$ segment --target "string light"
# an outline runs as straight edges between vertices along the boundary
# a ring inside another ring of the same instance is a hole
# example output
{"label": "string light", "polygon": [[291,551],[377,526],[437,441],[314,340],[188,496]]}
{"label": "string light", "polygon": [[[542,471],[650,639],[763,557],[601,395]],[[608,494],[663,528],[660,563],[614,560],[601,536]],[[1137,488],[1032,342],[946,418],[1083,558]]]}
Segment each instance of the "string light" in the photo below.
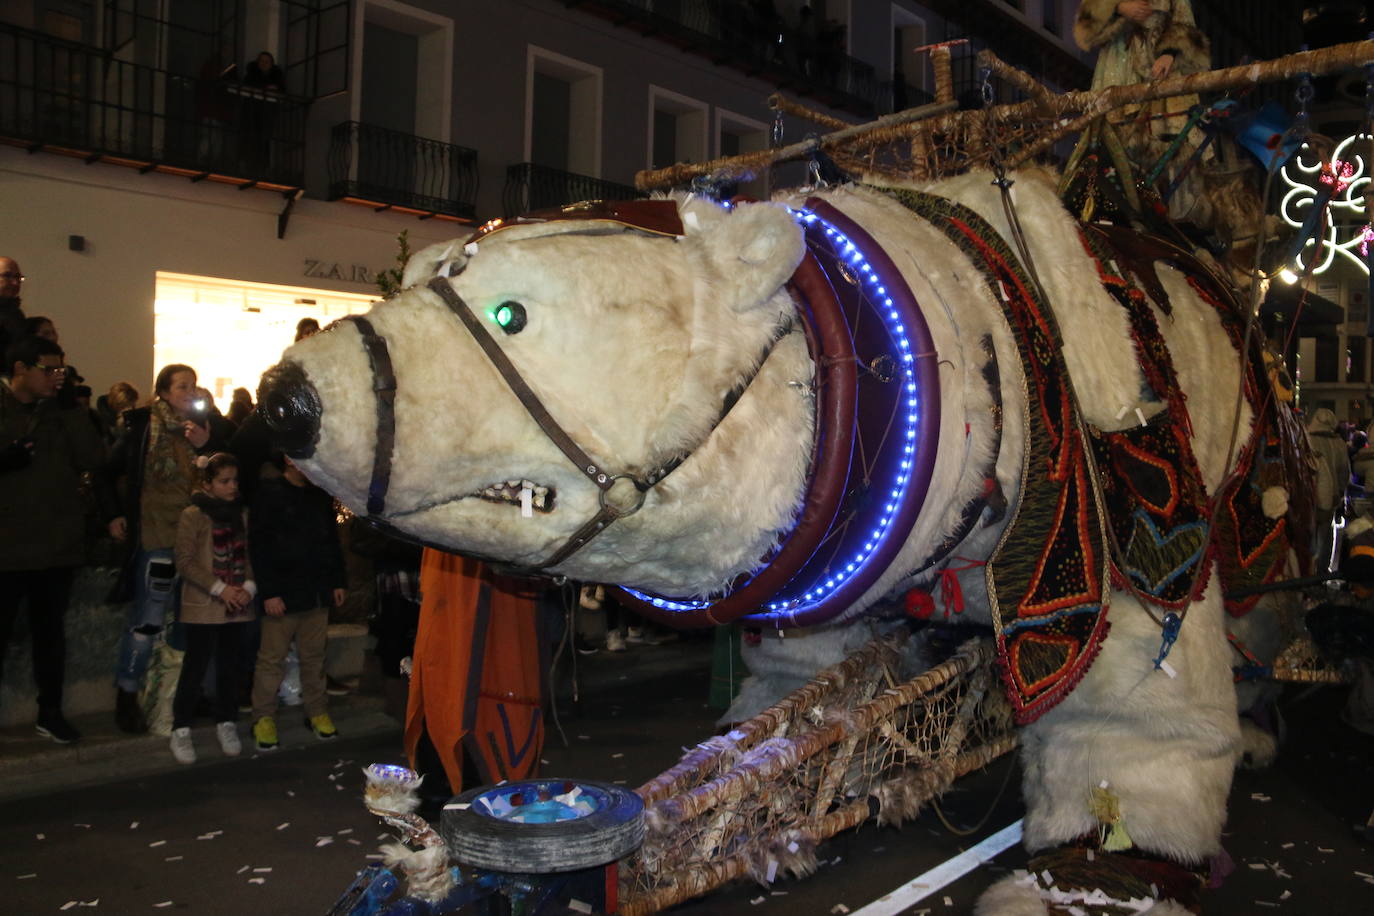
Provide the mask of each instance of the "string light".
{"label": "string light", "polygon": [[[862,571],[875,550],[883,541],[908,492],[916,446],[921,407],[911,344],[885,283],[857,245],[841,231],[812,211],[789,208],[789,212],[804,227],[820,227],[837,259],[851,267],[857,283],[864,284],[878,306],[875,310],[884,321],[888,335],[900,353],[900,370],[905,392],[899,415],[904,424],[901,453],[894,476],[886,486],[886,500],[860,548],[849,557],[835,559],[828,570],[821,573],[825,578],[804,583],[799,587],[807,589],[791,595],[781,595],[768,602],[765,610],[750,617],[782,620],[820,605],[837,589]],[[627,588],[627,592],[653,606],[673,612],[699,611],[709,607],[714,601],[670,599]]]}

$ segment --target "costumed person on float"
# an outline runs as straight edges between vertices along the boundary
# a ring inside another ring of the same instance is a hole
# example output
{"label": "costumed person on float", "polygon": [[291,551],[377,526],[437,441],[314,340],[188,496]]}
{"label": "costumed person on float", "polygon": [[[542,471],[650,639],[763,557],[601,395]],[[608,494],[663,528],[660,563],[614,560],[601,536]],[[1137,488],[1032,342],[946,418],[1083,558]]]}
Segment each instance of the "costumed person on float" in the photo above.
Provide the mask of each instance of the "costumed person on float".
{"label": "costumed person on float", "polygon": [[[1098,52],[1091,88],[1096,90],[1187,75],[1210,68],[1210,45],[1206,36],[1196,28],[1189,0],[1082,0],[1072,33],[1081,50]],[[1164,177],[1171,180],[1196,151],[1202,138],[1200,130],[1189,130],[1189,108],[1200,103],[1197,95],[1185,95],[1119,108],[1085,132],[1065,174],[1072,175],[1081,152],[1100,144],[1113,160],[1124,156],[1131,165],[1124,173],[1143,179],[1185,131],[1181,144],[1174,150]],[[1170,218],[1206,223],[1195,210],[1205,208],[1193,169],[1167,199]],[[1122,191],[1135,210],[1134,190],[1127,180]]]}

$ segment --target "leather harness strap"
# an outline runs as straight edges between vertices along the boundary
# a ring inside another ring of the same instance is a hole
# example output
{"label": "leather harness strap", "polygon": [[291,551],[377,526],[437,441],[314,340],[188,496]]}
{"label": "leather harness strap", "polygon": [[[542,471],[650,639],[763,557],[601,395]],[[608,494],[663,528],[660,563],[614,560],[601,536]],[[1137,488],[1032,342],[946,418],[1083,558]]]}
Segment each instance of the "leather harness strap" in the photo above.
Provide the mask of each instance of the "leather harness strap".
{"label": "leather harness strap", "polygon": [[[555,567],[570,557],[616,520],[633,514],[641,508],[648,490],[663,480],[689,457],[691,451],[676,456],[658,468],[641,476],[629,473],[611,474],[588,455],[556,421],[470,307],[453,289],[447,277],[435,277],[427,285],[460,320],[513,393],[543,432],[599,491],[599,511],[572,534],[564,544],[549,557],[531,566],[502,566],[503,570],[518,573],[532,573]],[[793,330],[792,323],[786,322],[776,330],[754,372],[736,389],[742,393],[761,370],[777,343]],[[617,480],[627,480],[634,486],[629,502],[616,502],[611,496]],[[735,397],[725,405],[703,441],[724,421],[739,398]]]}
{"label": "leather harness strap", "polygon": [[391,474],[395,440],[395,405],[396,381],[386,339],[377,334],[370,321],[360,315],[349,315],[345,319],[357,327],[370,362],[377,408],[376,443],[371,477],[368,490],[367,511],[369,515],[378,515],[384,511]]}
{"label": "leather harness strap", "polygon": [[528,386],[503,350],[494,340],[466,303],[452,288],[447,279],[436,277],[429,282],[428,288],[437,294],[462,322],[488,359],[498,371],[507,385],[546,435],[578,468],[583,475],[604,492],[613,486],[613,478],[582,450],[554,419],[537,396]]}

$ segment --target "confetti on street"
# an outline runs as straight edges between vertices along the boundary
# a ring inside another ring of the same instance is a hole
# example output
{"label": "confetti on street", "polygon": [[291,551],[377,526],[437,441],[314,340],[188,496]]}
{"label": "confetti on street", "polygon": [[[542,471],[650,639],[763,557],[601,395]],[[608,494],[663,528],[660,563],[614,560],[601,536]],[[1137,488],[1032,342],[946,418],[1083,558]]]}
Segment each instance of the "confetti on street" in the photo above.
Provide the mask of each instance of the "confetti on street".
{"label": "confetti on street", "polygon": [[180,861],[184,859],[184,856],[180,855],[176,855],[163,858],[165,862],[169,862]]}
{"label": "confetti on street", "polygon": [[151,848],[159,847],[165,845],[167,841],[165,840],[159,840],[150,843],[147,845]]}
{"label": "confetti on street", "polygon": [[38,873],[30,873],[26,874],[17,876],[17,880],[22,880],[36,878]]}
{"label": "confetti on street", "polygon": [[280,824],[275,828],[278,832],[279,831],[283,830],[290,826],[290,822],[284,822]]}

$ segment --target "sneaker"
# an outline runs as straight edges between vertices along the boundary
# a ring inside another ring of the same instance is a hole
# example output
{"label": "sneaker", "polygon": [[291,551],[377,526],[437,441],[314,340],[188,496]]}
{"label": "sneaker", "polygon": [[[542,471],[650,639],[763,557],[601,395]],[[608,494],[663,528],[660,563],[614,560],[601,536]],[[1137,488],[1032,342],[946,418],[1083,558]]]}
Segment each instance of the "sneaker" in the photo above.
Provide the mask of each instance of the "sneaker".
{"label": "sneaker", "polygon": [[328,713],[323,713],[316,716],[310,717],[308,723],[318,740],[330,740],[338,737],[338,733]]}
{"label": "sneaker", "polygon": [[230,721],[217,723],[216,733],[223,755],[232,757],[240,755],[242,749],[235,723]]}
{"label": "sneaker", "polygon": [[194,764],[197,759],[191,736],[190,727],[174,728],[170,739],[170,749],[177,762],[184,765]]}
{"label": "sneaker", "polygon": [[257,749],[261,751],[270,751],[276,749],[278,745],[277,730],[274,717],[265,716],[258,719],[252,729]]}
{"label": "sneaker", "polygon": [[629,626],[626,632],[626,641],[631,644],[638,644],[646,642],[643,628],[636,626]]}
{"label": "sneaker", "polygon": [[81,739],[81,735],[62,715],[60,711],[44,713],[38,717],[35,728],[38,734],[48,738],[59,744],[67,744],[76,742]]}
{"label": "sneaker", "polygon": [[608,632],[606,640],[606,650],[612,652],[624,652],[627,648],[626,641],[623,635],[617,630],[612,630]]}

